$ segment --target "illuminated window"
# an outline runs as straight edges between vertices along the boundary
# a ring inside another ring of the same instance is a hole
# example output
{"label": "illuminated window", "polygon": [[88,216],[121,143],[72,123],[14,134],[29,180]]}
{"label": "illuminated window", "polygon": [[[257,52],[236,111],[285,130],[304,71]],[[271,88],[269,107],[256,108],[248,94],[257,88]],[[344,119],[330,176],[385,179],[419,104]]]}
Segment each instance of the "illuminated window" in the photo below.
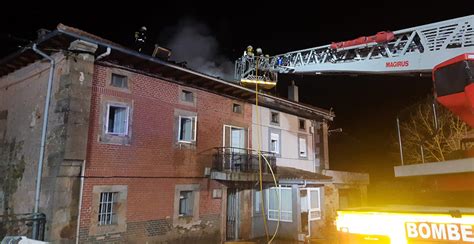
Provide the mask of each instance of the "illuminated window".
{"label": "illuminated window", "polygon": [[[268,190],[269,194],[268,195],[268,220],[272,220],[277,221],[280,217],[280,221],[288,222],[292,222],[292,189],[283,187],[273,187]],[[278,210],[281,209],[281,211]]]}

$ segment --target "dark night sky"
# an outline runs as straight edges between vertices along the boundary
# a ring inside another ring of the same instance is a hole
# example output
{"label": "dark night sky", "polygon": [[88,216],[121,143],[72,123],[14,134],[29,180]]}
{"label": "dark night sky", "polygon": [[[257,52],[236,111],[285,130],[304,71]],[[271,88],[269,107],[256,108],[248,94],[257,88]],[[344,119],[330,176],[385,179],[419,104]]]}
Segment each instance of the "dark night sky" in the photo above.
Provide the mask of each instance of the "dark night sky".
{"label": "dark night sky", "polygon": [[[133,33],[142,25],[148,26],[150,40],[155,40],[164,44],[169,37],[166,30],[175,25],[183,18],[191,18],[207,25],[219,43],[219,52],[232,60],[239,57],[247,45],[263,47],[265,53],[275,54],[327,44],[333,41],[342,41],[365,35],[371,35],[383,30],[396,30],[472,14],[474,5],[472,1],[452,1],[441,4],[434,1],[427,3],[413,1],[353,1],[349,4],[339,1],[314,1],[310,4],[293,1],[253,2],[222,1],[212,5],[196,1],[189,3],[182,1],[168,1],[174,3],[140,3],[136,1],[120,4],[116,2],[107,8],[93,4],[78,7],[82,2],[71,2],[61,9],[53,9],[49,6],[14,6],[4,7],[0,17],[0,56],[4,56],[16,50],[21,43],[7,37],[8,34],[27,39],[35,39],[37,29],[41,28],[54,29],[58,22],[73,26],[125,45],[132,45]],[[282,96],[286,94],[285,88],[288,80],[294,79],[300,87],[300,101],[327,109],[332,107],[337,115],[331,128],[343,127],[343,133],[331,135],[330,142],[331,166],[337,169],[350,169],[370,172],[373,178],[380,176],[393,175],[393,165],[399,162],[397,155],[390,157],[391,136],[395,135],[395,120],[397,112],[412,103],[425,97],[431,92],[431,78],[376,76],[334,76],[314,77],[284,76],[277,91]]]}

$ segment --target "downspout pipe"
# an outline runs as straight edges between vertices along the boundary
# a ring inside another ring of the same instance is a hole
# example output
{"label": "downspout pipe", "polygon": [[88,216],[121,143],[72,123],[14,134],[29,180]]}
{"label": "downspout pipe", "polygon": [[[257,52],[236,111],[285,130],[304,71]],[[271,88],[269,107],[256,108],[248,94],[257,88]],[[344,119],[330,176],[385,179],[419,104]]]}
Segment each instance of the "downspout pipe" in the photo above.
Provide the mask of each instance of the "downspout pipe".
{"label": "downspout pipe", "polygon": [[81,170],[81,175],[80,188],[80,192],[78,208],[77,228],[76,231],[76,244],[79,244],[80,222],[81,216],[82,203],[83,197],[84,179],[85,173],[85,166],[86,162],[85,159],[82,163]]}
{"label": "downspout pipe", "polygon": [[[52,85],[54,79],[55,61],[52,57],[47,55],[43,52],[37,48],[37,44],[35,43],[32,48],[32,50],[44,58],[49,60],[50,62],[49,79],[48,77],[47,91],[45,99],[44,111],[43,116],[43,121],[41,137],[39,158],[38,159],[38,165],[36,183],[35,196],[34,209],[33,213],[35,220],[39,213],[40,196],[41,188],[41,183],[42,177],[45,146],[47,131],[47,127],[49,115],[49,108],[51,99]],[[33,225],[32,236],[35,240],[39,235],[39,228],[38,221],[35,221]]]}
{"label": "downspout pipe", "polygon": [[106,52],[105,52],[97,57],[96,60],[96,61],[101,59],[109,55],[110,55],[111,51],[111,48],[109,47],[107,47]]}

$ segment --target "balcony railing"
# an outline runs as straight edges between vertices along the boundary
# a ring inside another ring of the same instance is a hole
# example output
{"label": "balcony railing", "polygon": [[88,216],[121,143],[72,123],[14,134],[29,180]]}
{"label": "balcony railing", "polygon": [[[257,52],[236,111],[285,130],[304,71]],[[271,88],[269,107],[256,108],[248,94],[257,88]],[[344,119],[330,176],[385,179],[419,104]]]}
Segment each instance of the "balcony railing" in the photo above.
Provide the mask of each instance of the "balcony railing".
{"label": "balcony railing", "polygon": [[[258,154],[256,150],[240,148],[228,147],[220,147],[214,148],[213,159],[213,170],[224,172],[236,172],[255,173],[259,173],[259,158]],[[271,166],[271,168],[276,175],[277,171],[275,154],[270,152],[261,151],[261,153],[267,160]],[[270,174],[270,170],[264,158],[261,156],[262,172],[265,174]]]}
{"label": "balcony railing", "polygon": [[[46,221],[46,217],[43,213],[35,214],[31,213],[31,214],[2,215],[0,215],[0,241],[6,236],[24,236],[37,240],[44,240],[45,225]],[[32,227],[37,223],[39,230],[33,237]],[[6,241],[5,243],[18,243],[13,241],[11,242]],[[11,239],[15,239],[14,237]]]}

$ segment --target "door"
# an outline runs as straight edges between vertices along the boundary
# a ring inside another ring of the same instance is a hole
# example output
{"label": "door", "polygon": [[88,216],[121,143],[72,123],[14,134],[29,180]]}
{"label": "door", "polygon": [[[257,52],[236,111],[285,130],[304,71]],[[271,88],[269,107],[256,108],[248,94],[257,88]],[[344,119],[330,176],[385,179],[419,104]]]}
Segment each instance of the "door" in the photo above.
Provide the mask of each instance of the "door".
{"label": "door", "polygon": [[314,221],[320,220],[321,218],[321,209],[320,192],[320,188],[307,188],[308,192],[308,235],[311,236],[311,223]]}
{"label": "door", "polygon": [[305,236],[309,235],[309,225],[308,227],[309,221],[308,216],[309,212],[309,208],[308,205],[309,201],[308,197],[309,198],[307,189],[306,188],[304,189],[300,189],[300,207],[301,211],[300,215],[301,223],[301,233],[305,235]]}
{"label": "door", "polygon": [[301,220],[301,227],[302,233],[308,236],[311,236],[311,223],[321,219],[321,211],[320,188],[300,188]]}
{"label": "door", "polygon": [[244,128],[226,125],[224,125],[223,146],[224,146],[225,164],[227,169],[239,171],[241,170],[245,163],[246,155],[246,137]]}
{"label": "door", "polygon": [[226,229],[226,240],[237,240],[239,237],[239,221],[240,223],[239,217],[240,219],[239,212],[239,196],[238,189],[234,188],[228,188],[227,191],[227,206]]}

